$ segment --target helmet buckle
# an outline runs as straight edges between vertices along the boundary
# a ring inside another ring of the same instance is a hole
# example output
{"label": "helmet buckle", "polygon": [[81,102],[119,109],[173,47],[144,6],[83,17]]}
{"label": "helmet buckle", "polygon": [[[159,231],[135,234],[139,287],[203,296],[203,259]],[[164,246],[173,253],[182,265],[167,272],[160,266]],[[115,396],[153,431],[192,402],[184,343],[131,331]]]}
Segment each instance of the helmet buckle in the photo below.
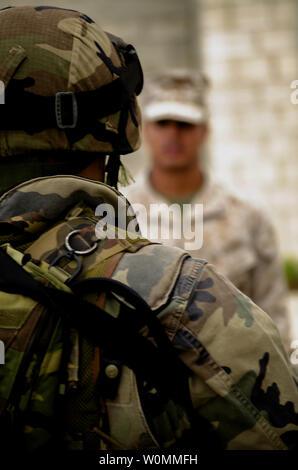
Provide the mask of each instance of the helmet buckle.
{"label": "helmet buckle", "polygon": [[73,92],[57,92],[55,99],[55,109],[57,125],[60,129],[75,128],[77,124],[78,118],[78,107],[76,97]]}

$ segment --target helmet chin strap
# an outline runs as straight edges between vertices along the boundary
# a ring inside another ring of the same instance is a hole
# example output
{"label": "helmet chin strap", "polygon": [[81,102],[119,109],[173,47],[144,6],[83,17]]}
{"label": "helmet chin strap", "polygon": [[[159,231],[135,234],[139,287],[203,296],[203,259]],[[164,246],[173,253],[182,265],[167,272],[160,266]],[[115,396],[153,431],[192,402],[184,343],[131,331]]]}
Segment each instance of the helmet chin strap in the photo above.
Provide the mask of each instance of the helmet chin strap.
{"label": "helmet chin strap", "polygon": [[121,164],[120,155],[118,154],[111,154],[109,157],[108,163],[107,163],[105,171],[106,171],[107,175],[106,183],[111,186],[115,187],[117,190],[118,179],[120,166]]}

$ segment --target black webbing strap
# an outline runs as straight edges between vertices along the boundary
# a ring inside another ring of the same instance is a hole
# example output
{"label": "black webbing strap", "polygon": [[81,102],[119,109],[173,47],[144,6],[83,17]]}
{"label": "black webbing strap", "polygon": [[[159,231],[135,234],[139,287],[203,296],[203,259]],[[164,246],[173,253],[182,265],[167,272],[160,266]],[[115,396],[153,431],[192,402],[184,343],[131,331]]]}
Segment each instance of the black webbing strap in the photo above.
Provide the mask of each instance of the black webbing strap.
{"label": "black webbing strap", "polygon": [[109,154],[109,159],[107,165],[106,164],[107,180],[107,184],[118,189],[118,184],[119,172],[121,163],[120,156],[119,154],[111,154],[110,156]]}
{"label": "black webbing strap", "polygon": [[[122,313],[120,311],[119,320],[121,321],[131,329],[137,332],[144,326],[148,326],[151,335],[154,339],[159,348],[167,354],[176,358],[175,362],[177,362],[177,358],[176,354],[173,354],[173,346],[165,332],[164,329],[152,310],[145,300],[132,288],[114,279],[102,277],[95,278],[89,278],[82,280],[72,282],[69,286],[76,295],[85,295],[89,293],[102,291],[107,292],[112,292],[121,297],[134,308],[128,308],[126,312],[124,308]],[[179,358],[179,362],[182,363],[184,369],[184,365]]]}
{"label": "black webbing strap", "polygon": [[22,80],[11,80],[5,92],[5,104],[0,107],[0,129],[6,130],[17,129],[28,129],[34,131],[41,129],[62,127],[67,128],[71,127],[84,128],[89,125],[95,118],[99,119],[114,113],[120,110],[127,100],[126,90],[123,86],[122,82],[119,78],[97,90],[76,93],[66,92],[59,93],[55,96],[43,96],[34,94],[24,90],[24,86],[30,86]]}

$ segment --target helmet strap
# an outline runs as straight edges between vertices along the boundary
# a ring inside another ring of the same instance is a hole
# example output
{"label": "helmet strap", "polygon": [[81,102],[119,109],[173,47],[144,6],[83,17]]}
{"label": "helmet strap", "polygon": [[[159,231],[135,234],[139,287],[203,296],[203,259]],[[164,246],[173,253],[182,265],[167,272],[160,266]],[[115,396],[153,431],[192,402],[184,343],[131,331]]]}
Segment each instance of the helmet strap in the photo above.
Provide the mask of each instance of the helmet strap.
{"label": "helmet strap", "polygon": [[117,185],[118,181],[119,171],[121,163],[120,156],[119,154],[110,154],[108,162],[106,166],[106,171],[107,175],[106,182],[107,184],[116,188],[117,190]]}

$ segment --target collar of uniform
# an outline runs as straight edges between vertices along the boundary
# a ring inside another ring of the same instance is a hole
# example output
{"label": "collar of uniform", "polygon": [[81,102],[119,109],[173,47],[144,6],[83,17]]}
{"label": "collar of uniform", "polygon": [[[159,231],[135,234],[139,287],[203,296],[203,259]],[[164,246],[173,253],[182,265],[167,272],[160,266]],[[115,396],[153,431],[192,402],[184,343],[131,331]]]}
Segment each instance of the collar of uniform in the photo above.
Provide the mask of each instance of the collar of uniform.
{"label": "collar of uniform", "polygon": [[[191,203],[194,204],[203,204],[204,212],[204,218],[207,219],[224,215],[225,211],[225,193],[221,185],[212,181],[208,174],[204,173],[203,177],[204,179],[201,188],[193,196]],[[169,203],[168,199],[163,195],[155,190],[151,184],[150,179],[150,170],[146,170],[140,174],[137,180],[137,184],[143,189],[145,193],[150,195],[150,203]]]}
{"label": "collar of uniform", "polygon": [[[103,183],[79,177],[64,175],[60,176],[44,177],[31,180],[21,184],[4,194],[0,199],[0,228],[9,225],[18,232],[40,233],[53,224],[64,218],[67,212],[68,212],[79,203],[89,207],[95,212],[96,207],[102,203],[111,204],[115,209],[116,222],[124,219],[127,224],[132,220],[133,216],[129,216],[124,218],[118,216],[119,211],[125,210],[126,215],[129,204],[122,194],[115,189]],[[126,227],[119,226],[119,228],[126,230]]]}
{"label": "collar of uniform", "polygon": [[192,205],[197,203],[203,204],[204,212],[204,219],[207,219],[224,215],[226,210],[225,201],[225,193],[221,185],[217,183],[213,182],[209,176],[205,174],[204,177],[204,181],[202,186],[198,192],[194,194],[192,201]]}

